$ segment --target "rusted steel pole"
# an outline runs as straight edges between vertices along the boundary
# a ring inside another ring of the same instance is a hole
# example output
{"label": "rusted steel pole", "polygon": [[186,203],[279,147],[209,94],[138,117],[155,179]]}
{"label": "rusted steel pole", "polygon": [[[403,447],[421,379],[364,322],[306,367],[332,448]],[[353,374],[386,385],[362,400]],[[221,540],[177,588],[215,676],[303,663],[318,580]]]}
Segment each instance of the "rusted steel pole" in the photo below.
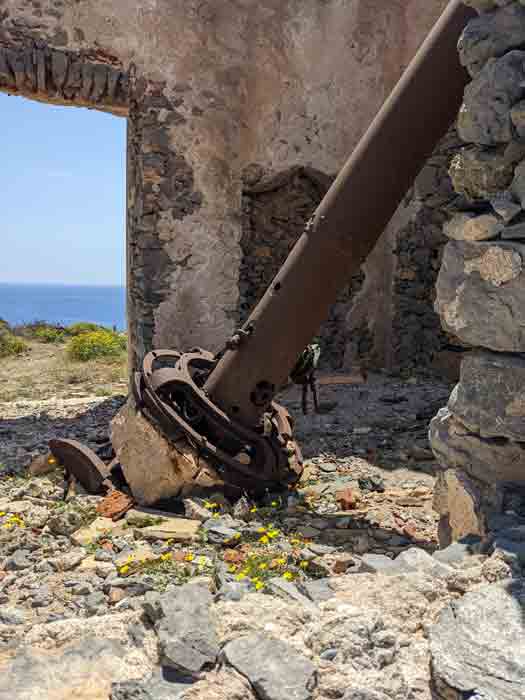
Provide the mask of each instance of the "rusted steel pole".
{"label": "rusted steel pole", "polygon": [[425,41],[319,206],[288,258],[243,328],[250,334],[240,336],[240,344],[225,353],[206,381],[205,390],[210,398],[233,418],[248,426],[257,425],[272,396],[285,382],[299,355],[315,334],[341,289],[366,259],[420,170],[438,142],[456,118],[469,77],[457,58],[457,43],[465,24],[477,14],[458,0],[452,0]]}

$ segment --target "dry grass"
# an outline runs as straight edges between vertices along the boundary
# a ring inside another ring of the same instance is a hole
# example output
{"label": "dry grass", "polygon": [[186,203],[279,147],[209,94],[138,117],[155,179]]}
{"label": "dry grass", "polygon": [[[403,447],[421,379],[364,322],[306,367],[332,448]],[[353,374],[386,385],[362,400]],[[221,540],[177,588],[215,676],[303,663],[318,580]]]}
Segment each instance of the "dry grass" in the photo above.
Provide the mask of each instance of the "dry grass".
{"label": "dry grass", "polygon": [[65,398],[90,395],[109,396],[127,392],[127,364],[124,354],[119,358],[81,362],[71,360],[68,356],[64,345],[55,345],[32,340],[28,342],[29,351],[17,357],[3,359],[0,363],[0,402],[12,401],[19,399],[40,400],[55,397]]}

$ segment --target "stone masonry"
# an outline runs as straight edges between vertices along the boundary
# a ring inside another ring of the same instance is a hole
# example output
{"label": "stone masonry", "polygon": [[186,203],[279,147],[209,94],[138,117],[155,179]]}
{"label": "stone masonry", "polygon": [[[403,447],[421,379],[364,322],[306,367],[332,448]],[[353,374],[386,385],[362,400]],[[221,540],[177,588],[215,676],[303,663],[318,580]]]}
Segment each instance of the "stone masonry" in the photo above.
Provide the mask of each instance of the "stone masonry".
{"label": "stone masonry", "polygon": [[438,478],[436,505],[441,515],[441,536],[444,541],[470,533],[485,534],[491,527],[491,519],[499,513],[512,511],[520,516],[525,513],[525,117],[525,1],[515,2],[469,0],[481,13],[466,28],[459,43],[460,57],[473,79],[467,87],[458,122],[458,132],[464,144],[453,159],[450,172],[455,189],[463,199],[462,209],[445,225],[444,232],[450,240],[445,249],[437,286],[436,306],[444,329],[471,351],[465,352],[461,367],[461,377],[446,407],[432,421],[429,437],[443,469]]}
{"label": "stone masonry", "polygon": [[[79,106],[107,111],[128,120],[128,196],[127,209],[128,316],[132,359],[135,366],[150,347],[200,345],[217,351],[241,320],[295,240],[302,227],[444,7],[447,0],[356,0],[352,2],[337,0],[192,0],[182,3],[160,0],[0,0],[0,90],[54,104]],[[425,190],[423,210],[416,194],[396,216],[359,277],[350,281],[320,332],[330,365],[343,366],[365,357],[380,365],[389,363],[390,338],[399,350],[392,363],[427,361],[440,345],[433,338],[427,354],[416,341],[421,321],[428,341],[435,330],[430,295],[439,258],[440,236],[432,234],[423,246],[416,243],[417,234],[433,203]]]}

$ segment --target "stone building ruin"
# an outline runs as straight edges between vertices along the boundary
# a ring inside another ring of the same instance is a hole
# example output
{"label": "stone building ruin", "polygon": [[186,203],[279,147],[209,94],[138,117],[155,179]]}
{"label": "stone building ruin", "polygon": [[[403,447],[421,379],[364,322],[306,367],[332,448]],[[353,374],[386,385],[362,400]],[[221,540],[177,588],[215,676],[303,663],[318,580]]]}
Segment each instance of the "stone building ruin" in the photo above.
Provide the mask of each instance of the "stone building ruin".
{"label": "stone building ruin", "polygon": [[[129,331],[135,366],[150,348],[166,346],[220,348],[281,263],[334,177],[444,7],[446,0],[433,0],[422,7],[418,0],[335,2],[302,1],[174,2],[151,0],[130,3],[105,0],[1,0],[0,5],[0,90],[46,102],[105,110],[128,119],[128,201],[127,234]],[[336,368],[364,362],[386,367],[430,364],[449,342],[432,310],[434,285],[444,238],[440,229],[453,191],[446,171],[451,148],[450,138],[431,160],[360,276],[350,280],[321,332],[326,365]]]}
{"label": "stone building ruin", "polygon": [[[0,0],[0,90],[44,102],[100,109],[128,119],[128,197],[127,208],[128,314],[131,353],[135,367],[151,347],[204,347],[217,351],[243,318],[286,255],[300,230],[444,7],[447,0],[354,0],[260,0],[172,2],[168,0]],[[321,332],[327,364],[339,369],[357,362],[390,368],[448,364],[448,356],[463,354],[461,380],[448,405],[431,424],[432,445],[442,464],[437,500],[444,539],[488,530],[490,513],[522,508],[525,485],[523,436],[523,237],[525,197],[525,9],[523,0],[469,0],[482,14],[468,26],[460,43],[460,57],[472,75],[456,130],[450,130],[426,165],[360,275],[350,280]]]}

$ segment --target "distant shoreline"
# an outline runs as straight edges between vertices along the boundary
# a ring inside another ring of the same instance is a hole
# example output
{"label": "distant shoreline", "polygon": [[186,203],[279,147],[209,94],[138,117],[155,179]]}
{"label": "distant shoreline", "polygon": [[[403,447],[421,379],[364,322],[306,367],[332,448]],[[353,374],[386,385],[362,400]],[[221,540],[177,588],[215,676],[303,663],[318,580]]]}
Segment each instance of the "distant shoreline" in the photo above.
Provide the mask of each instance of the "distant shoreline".
{"label": "distant shoreline", "polygon": [[14,287],[18,286],[31,287],[56,287],[77,288],[100,289],[100,288],[123,289],[127,288],[125,284],[75,284],[64,282],[12,282],[0,281],[0,286],[7,286]]}

